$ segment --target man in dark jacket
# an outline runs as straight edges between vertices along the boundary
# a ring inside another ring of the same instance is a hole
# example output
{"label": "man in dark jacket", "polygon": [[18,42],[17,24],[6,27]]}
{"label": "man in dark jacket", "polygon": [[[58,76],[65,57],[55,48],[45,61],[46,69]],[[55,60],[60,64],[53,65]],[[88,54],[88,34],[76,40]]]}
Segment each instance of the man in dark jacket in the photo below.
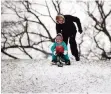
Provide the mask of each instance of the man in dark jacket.
{"label": "man in dark jacket", "polygon": [[62,33],[63,37],[63,41],[67,44],[68,44],[68,38],[69,40],[70,46],[72,55],[75,56],[76,61],[79,61],[80,59],[79,55],[78,54],[77,43],[76,45],[75,37],[77,32],[76,27],[74,23],[75,22],[77,24],[78,30],[81,34],[82,33],[82,29],[81,24],[79,18],[69,15],[58,15],[57,17],[56,15],[56,20],[57,24],[56,22],[56,28],[57,34],[60,33]]}

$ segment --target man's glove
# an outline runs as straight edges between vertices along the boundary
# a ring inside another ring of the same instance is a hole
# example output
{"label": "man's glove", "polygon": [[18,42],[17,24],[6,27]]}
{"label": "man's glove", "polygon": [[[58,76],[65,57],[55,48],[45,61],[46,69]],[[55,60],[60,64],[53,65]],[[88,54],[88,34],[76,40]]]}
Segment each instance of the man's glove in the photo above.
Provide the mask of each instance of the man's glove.
{"label": "man's glove", "polygon": [[66,55],[68,55],[66,54],[68,53],[66,49],[63,54]]}
{"label": "man's glove", "polygon": [[80,30],[79,30],[80,34],[84,31]]}
{"label": "man's glove", "polygon": [[55,56],[57,55],[55,50],[53,53]]}

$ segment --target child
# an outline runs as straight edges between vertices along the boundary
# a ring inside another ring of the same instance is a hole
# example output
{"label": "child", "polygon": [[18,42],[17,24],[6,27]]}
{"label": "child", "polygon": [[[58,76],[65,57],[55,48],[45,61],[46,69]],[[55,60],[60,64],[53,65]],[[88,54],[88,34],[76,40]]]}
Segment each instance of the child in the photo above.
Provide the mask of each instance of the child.
{"label": "child", "polygon": [[52,46],[51,49],[53,55],[52,56],[52,64],[56,64],[57,62],[57,54],[59,53],[63,53],[63,58],[65,61],[66,65],[70,65],[70,61],[68,55],[68,50],[66,44],[63,40],[62,34],[60,33],[58,33],[56,37],[55,42]]}

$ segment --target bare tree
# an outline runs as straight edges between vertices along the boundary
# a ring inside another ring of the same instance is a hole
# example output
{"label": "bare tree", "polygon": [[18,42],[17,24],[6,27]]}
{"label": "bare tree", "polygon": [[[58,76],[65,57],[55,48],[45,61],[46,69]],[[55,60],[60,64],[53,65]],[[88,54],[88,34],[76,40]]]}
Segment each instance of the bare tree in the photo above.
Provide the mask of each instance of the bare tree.
{"label": "bare tree", "polygon": [[[54,40],[51,35],[48,29],[45,25],[41,20],[38,15],[38,12],[32,12],[34,11],[31,7],[32,4],[28,1],[6,1],[1,4],[5,5],[3,6],[13,11],[21,20],[22,21],[13,22],[13,25],[12,22],[7,22],[9,21],[2,22],[2,39],[6,40],[1,42],[3,43],[1,50],[3,54],[7,55],[12,58],[16,59],[19,57],[16,57],[8,53],[7,52],[8,49],[18,48],[19,49],[32,59],[33,57],[25,50],[28,48],[30,48],[41,52],[47,55],[51,53],[46,52],[44,49],[40,49],[36,47],[36,48],[34,47],[44,42],[53,42]],[[29,23],[30,22],[36,23],[42,26],[46,32],[47,34],[46,36],[42,34],[34,32],[30,32],[28,31]],[[42,40],[37,43],[30,39],[30,34],[33,34],[38,36],[39,34],[39,37],[44,38],[44,40]],[[37,19],[37,21],[28,19],[26,16],[21,15],[21,13],[22,11],[25,15],[25,13],[29,13]],[[10,30],[16,27],[15,24],[21,26],[22,30],[19,30],[17,27],[18,31],[16,30]],[[24,42],[22,40],[24,36],[25,35],[27,36],[26,41],[27,39],[27,45],[24,45]],[[25,8],[23,9],[18,9],[20,8],[16,6],[16,3],[21,5]],[[49,15],[48,15],[53,21],[55,20],[51,17],[50,10],[48,10]],[[17,42],[16,38],[20,38],[18,40],[18,44],[15,42]],[[47,10],[48,8],[48,6],[46,2],[46,4]],[[9,30],[11,32],[6,32]],[[25,24],[25,25],[23,24],[24,22]],[[16,24],[19,23],[21,24]],[[11,39],[10,41],[8,40]],[[43,16],[45,16],[44,14]]]}
{"label": "bare tree", "polygon": [[[96,38],[98,34],[99,35],[102,31],[102,33],[107,36],[104,37],[108,37],[110,44],[111,46],[111,37],[110,33],[107,28],[108,27],[107,24],[111,22],[108,20],[108,16],[109,18],[111,15],[111,7],[108,7],[110,8],[106,10],[108,11],[106,14],[105,9],[105,1],[96,1],[90,2],[92,1],[88,2],[90,1],[87,2],[83,2],[83,1],[78,3],[85,5],[84,7],[86,7],[86,11],[85,9],[86,14],[90,17],[95,24],[94,25],[90,24],[88,25],[92,26],[91,30],[89,31],[91,32],[92,29],[92,33],[93,32],[95,33],[91,36],[93,36],[93,40],[95,41],[96,45],[96,47],[102,51],[101,56],[102,58],[111,59],[111,57],[108,56],[107,53],[104,48],[100,45],[99,44],[99,43]],[[98,12],[98,17],[95,13],[95,10],[97,14]],[[110,54],[111,52],[111,48],[109,52]],[[95,5],[95,6],[91,4],[94,3]]]}

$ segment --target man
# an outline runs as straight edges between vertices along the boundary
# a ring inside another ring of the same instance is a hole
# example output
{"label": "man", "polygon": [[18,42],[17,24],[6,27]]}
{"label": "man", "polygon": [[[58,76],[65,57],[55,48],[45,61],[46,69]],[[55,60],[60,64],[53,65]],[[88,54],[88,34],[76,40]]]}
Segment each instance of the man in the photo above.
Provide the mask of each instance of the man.
{"label": "man", "polygon": [[81,34],[82,33],[82,29],[81,24],[79,18],[69,15],[58,15],[56,16],[56,20],[57,24],[56,22],[56,28],[57,34],[60,33],[62,33],[63,37],[63,41],[67,44],[68,44],[68,38],[69,40],[70,46],[72,55],[75,56],[76,61],[79,61],[80,59],[79,55],[78,54],[77,43],[76,45],[75,37],[77,32],[76,27],[74,23],[75,22],[77,24],[78,30]]}

